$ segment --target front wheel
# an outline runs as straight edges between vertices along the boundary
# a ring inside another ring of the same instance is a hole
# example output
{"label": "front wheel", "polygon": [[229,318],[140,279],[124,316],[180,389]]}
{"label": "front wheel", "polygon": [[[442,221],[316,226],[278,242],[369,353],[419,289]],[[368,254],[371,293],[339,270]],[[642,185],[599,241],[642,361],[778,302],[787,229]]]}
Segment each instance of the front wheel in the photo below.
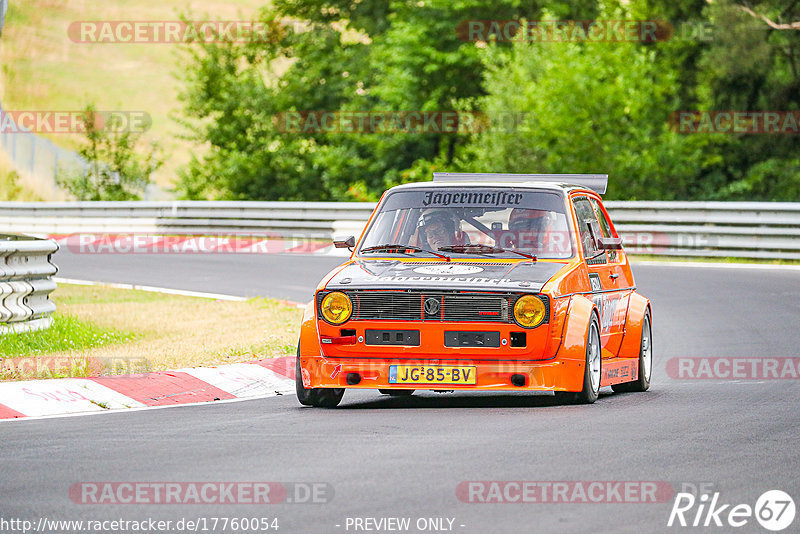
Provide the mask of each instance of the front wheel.
{"label": "front wheel", "polygon": [[555,392],[556,399],[562,403],[573,404],[591,404],[595,402],[599,396],[601,373],[601,351],[599,331],[599,323],[596,315],[593,314],[588,330],[586,344],[586,357],[584,373],[583,387],[580,392]]}
{"label": "front wheel", "polygon": [[613,385],[612,388],[614,392],[643,392],[649,390],[653,361],[652,334],[650,313],[648,309],[643,320],[638,370],[638,376],[636,381]]}
{"label": "front wheel", "polygon": [[302,381],[302,369],[300,361],[299,346],[298,349],[296,367],[296,390],[298,401],[305,406],[332,408],[336,407],[340,402],[344,394],[344,388],[305,388]]}

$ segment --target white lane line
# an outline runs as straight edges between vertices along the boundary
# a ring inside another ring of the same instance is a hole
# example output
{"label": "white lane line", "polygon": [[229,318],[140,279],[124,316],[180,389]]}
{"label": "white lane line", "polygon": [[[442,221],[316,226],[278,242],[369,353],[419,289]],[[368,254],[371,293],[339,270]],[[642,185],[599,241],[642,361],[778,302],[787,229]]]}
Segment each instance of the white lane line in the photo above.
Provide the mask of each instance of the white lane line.
{"label": "white lane line", "polygon": [[731,269],[749,269],[772,270],[800,271],[800,265],[763,264],[731,263],[716,263],[694,262],[684,262],[636,260],[631,259],[631,264],[636,265],[674,266],[677,267],[702,268]]}
{"label": "white lane line", "polygon": [[52,279],[57,283],[91,286],[103,286],[120,289],[138,290],[142,291],[166,294],[204,298],[217,300],[238,301],[245,301],[249,298],[239,296],[202,292],[174,289],[140,285],[102,282],[55,277]]}
{"label": "white lane line", "polygon": [[[136,290],[164,294],[212,299],[217,300],[240,302],[249,300],[251,298],[231,295],[191,291],[140,285],[102,282],[55,277],[52,279],[57,283],[90,286],[102,286],[119,289]],[[287,305],[301,309],[305,309],[308,304],[289,300],[273,298],[276,300]]]}

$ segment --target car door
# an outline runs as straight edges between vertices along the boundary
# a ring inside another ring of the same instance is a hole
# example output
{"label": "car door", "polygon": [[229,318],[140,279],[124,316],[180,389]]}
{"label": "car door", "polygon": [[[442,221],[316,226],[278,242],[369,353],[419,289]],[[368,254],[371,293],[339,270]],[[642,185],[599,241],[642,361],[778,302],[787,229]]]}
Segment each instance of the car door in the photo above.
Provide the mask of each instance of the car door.
{"label": "car door", "polygon": [[[618,266],[619,256],[615,250],[611,256],[615,260],[609,261],[609,252],[597,248],[596,238],[602,231],[600,221],[589,196],[579,194],[571,199],[578,224],[580,246],[587,269],[592,292],[592,298],[599,312],[601,345],[603,358],[616,357],[621,341],[626,306],[622,307],[621,294],[617,280],[619,279]],[[623,314],[620,322],[619,315]]]}
{"label": "car door", "polygon": [[[605,321],[612,336],[610,343],[609,350],[615,354],[618,354],[624,332],[624,328],[630,295],[635,285],[625,252],[621,250],[607,250],[606,254],[609,280],[608,289],[616,289],[608,294],[611,302],[604,310],[606,314]],[[606,238],[618,237],[611,223],[608,215],[601,201],[592,197],[588,197],[598,219],[599,227],[602,236]],[[603,319],[601,319],[601,330],[603,327]]]}

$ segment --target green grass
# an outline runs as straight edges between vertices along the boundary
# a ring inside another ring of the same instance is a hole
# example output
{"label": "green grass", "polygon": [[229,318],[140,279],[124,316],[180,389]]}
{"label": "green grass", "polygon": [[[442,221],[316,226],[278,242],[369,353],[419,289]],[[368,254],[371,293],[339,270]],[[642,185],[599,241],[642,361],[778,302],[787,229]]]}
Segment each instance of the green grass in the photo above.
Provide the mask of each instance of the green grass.
{"label": "green grass", "polygon": [[0,336],[0,356],[7,358],[26,357],[58,352],[64,352],[121,343],[134,339],[136,335],[132,333],[116,331],[102,328],[90,322],[79,319],[73,316],[55,313],[53,325],[49,329],[41,331],[20,333],[10,333]]}
{"label": "green grass", "polygon": [[143,372],[148,370],[145,360],[134,362],[121,359],[105,359],[79,354],[78,351],[123,343],[136,339],[137,335],[105,328],[67,314],[55,313],[53,325],[49,329],[40,331],[19,333],[8,333],[0,336],[0,380],[10,380],[93,376],[107,373],[116,374],[118,366],[133,372]]}
{"label": "green grass", "polygon": [[60,283],[51,298],[56,304],[55,324],[49,330],[0,337],[0,380],[116,375],[205,366],[216,366],[294,354],[302,312],[295,307],[269,299],[251,299],[244,301],[224,301],[101,286]]}
{"label": "green grass", "polygon": [[[135,303],[158,303],[168,300],[172,296],[159,293],[136,290],[117,288],[101,285],[59,284],[58,289],[51,296],[59,308],[68,308],[88,304],[117,304],[121,305]],[[184,298],[187,305],[191,305],[192,297],[177,297]]]}

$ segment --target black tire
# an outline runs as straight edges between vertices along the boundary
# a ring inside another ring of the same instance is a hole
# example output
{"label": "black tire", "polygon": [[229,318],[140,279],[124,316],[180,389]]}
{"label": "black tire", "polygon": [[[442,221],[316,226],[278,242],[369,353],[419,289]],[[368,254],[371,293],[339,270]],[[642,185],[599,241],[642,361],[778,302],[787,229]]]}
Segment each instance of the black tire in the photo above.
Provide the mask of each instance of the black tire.
{"label": "black tire", "polygon": [[[591,404],[595,402],[599,396],[600,380],[602,375],[601,362],[601,350],[599,332],[599,321],[596,315],[592,313],[592,317],[587,334],[585,353],[586,353],[583,386],[582,391],[578,392],[555,392],[555,397],[560,403],[567,404]],[[596,364],[596,369],[592,368],[592,363]]]}
{"label": "black tire", "polygon": [[344,394],[344,388],[315,388],[309,389],[305,388],[302,382],[302,372],[298,346],[298,353],[296,361],[296,390],[298,401],[305,406],[332,408],[336,407],[340,402]]}
{"label": "black tire", "polygon": [[394,397],[400,397],[411,396],[415,390],[407,389],[381,389],[377,390],[382,394],[387,395]]}
{"label": "black tire", "polygon": [[653,360],[652,343],[652,332],[650,312],[648,308],[643,319],[642,336],[640,343],[640,349],[637,381],[623,383],[611,386],[614,392],[643,392],[649,390],[652,371]]}

